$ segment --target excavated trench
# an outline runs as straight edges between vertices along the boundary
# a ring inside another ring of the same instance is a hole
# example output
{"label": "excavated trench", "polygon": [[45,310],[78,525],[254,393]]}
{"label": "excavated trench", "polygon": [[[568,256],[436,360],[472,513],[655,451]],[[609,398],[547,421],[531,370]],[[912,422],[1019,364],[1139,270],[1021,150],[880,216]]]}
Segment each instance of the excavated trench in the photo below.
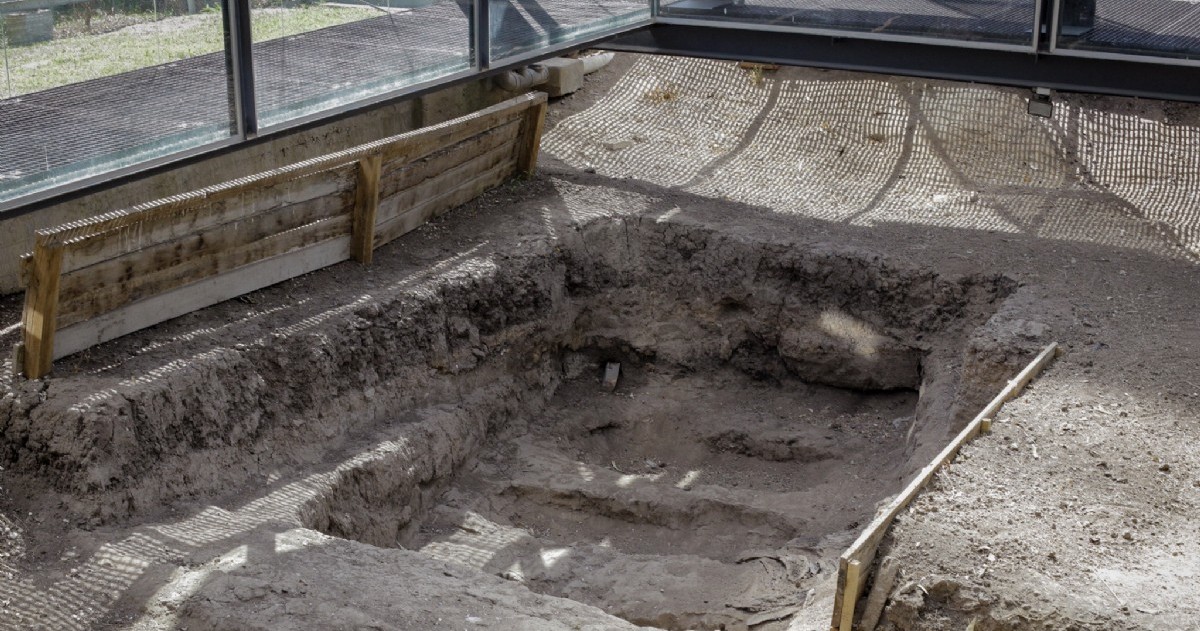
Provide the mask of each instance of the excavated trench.
{"label": "excavated trench", "polygon": [[[958,423],[1001,387],[1013,367],[990,361],[977,340],[1016,284],[1004,277],[944,278],[920,266],[856,251],[813,249],[727,237],[707,228],[660,226],[646,229],[605,221],[586,226],[574,246],[564,247],[529,295],[474,278],[455,309],[446,308],[440,370],[454,395],[396,416],[395,422],[424,438],[419,447],[352,467],[303,512],[306,525],[334,536],[417,551],[506,578],[534,591],[590,604],[633,623],[666,629],[779,629],[832,583],[836,557],[883,501],[935,452]],[[612,391],[601,383],[608,362],[620,362],[620,379]]]}

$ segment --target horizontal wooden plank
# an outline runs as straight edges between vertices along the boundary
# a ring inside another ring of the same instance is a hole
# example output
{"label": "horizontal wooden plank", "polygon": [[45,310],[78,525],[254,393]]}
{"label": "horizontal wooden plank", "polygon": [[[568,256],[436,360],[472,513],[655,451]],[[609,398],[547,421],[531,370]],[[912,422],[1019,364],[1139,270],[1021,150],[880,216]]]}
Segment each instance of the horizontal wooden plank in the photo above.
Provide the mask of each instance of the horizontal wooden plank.
{"label": "horizontal wooden plank", "polygon": [[474,179],[477,175],[493,168],[500,163],[515,158],[515,145],[507,144],[493,149],[445,171],[436,177],[425,180],[418,184],[390,195],[381,199],[378,214],[378,221],[382,224],[405,212],[410,208]]}
{"label": "horizontal wooden plank", "polygon": [[225,250],[232,250],[276,234],[349,212],[351,201],[350,192],[314,199],[262,213],[167,241],[64,274],[62,294],[65,301],[72,301],[86,295],[101,293],[107,290],[119,291],[128,284],[140,282],[148,276],[194,262],[204,257],[216,255]]}
{"label": "horizontal wooden plank", "polygon": [[211,277],[137,302],[90,320],[59,330],[56,337],[54,359],[70,355],[93,346],[154,325],[191,312],[349,259],[350,236],[346,235],[248,265],[221,276]]}
{"label": "horizontal wooden plank", "polygon": [[397,159],[415,161],[441,148],[455,144],[511,120],[520,120],[526,110],[546,102],[546,94],[541,92],[533,92],[516,97],[468,116],[458,118],[408,133],[399,141],[387,144],[382,150],[385,162]]}
{"label": "horizontal wooden plank", "polygon": [[59,317],[60,327],[65,327],[201,279],[226,273],[240,267],[323,241],[351,234],[351,218],[348,213],[320,220],[233,248],[229,248],[183,261],[177,265],[125,279],[120,284],[101,287],[89,292],[77,293],[69,298],[64,294]]}
{"label": "horizontal wooden plank", "polygon": [[511,155],[501,162],[465,181],[459,180],[457,185],[425,198],[421,203],[406,206],[398,212],[396,208],[391,209],[391,218],[376,225],[375,242],[377,248],[415,229],[432,218],[440,215],[451,209],[466,203],[508,179],[516,171],[516,160]]}
{"label": "horizontal wooden plank", "polygon": [[308,202],[337,196],[348,197],[354,189],[354,175],[351,166],[317,173],[301,178],[254,189],[247,189],[234,196],[210,200],[191,208],[179,207],[168,213],[146,213],[143,221],[124,224],[109,230],[97,232],[84,239],[77,239],[68,245],[64,267],[65,274],[134,252],[181,239],[199,232],[224,225],[242,221],[253,216],[290,206],[299,206]]}
{"label": "horizontal wooden plank", "polygon": [[514,119],[499,126],[435,152],[413,162],[395,160],[383,165],[380,187],[380,196],[386,198],[401,190],[417,185],[430,178],[435,177],[475,157],[502,146],[515,144],[521,128],[521,121]]}
{"label": "horizontal wooden plank", "polygon": [[[79,247],[90,239],[107,238],[111,232],[136,231],[138,227],[148,223],[169,222],[195,214],[212,204],[237,198],[250,191],[254,191],[300,179],[311,177],[327,171],[340,171],[342,179],[352,175],[351,165],[341,163],[321,164],[319,168],[312,168],[311,161],[307,161],[285,168],[258,173],[228,181],[212,186],[171,196],[120,210],[108,212],[83,220],[72,222],[39,232],[62,243]],[[237,213],[239,206],[235,203],[230,206],[231,212]]]}

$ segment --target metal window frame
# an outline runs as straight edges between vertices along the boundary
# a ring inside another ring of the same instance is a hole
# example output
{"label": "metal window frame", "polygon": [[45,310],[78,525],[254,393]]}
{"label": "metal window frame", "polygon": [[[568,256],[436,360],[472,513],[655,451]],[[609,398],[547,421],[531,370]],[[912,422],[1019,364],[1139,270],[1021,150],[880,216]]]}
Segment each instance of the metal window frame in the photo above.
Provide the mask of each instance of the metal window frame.
{"label": "metal window frame", "polygon": [[981,50],[997,50],[1028,53],[1036,50],[1036,39],[1027,44],[1011,44],[1000,42],[987,42],[948,38],[936,38],[908,35],[807,27],[803,26],[790,26],[749,22],[737,22],[691,18],[669,17],[657,17],[655,24],[766,32],[786,33],[843,39],[855,39],[929,45],[952,48],[967,48]]}
{"label": "metal window frame", "polygon": [[249,0],[221,0],[227,67],[227,80],[230,86],[231,114],[234,119],[231,124],[237,138],[244,140],[255,137],[258,132],[257,112],[254,77],[251,23]]}
{"label": "metal window frame", "polygon": [[1200,67],[1151,65],[1124,60],[1106,60],[1046,54],[1030,50],[1021,51],[977,49],[970,55],[945,55],[945,48],[916,43],[845,37],[832,37],[789,32],[740,29],[727,30],[724,37],[714,38],[707,36],[713,29],[707,26],[665,24],[661,21],[651,27],[627,33],[606,42],[602,48],[623,52],[665,54],[793,65],[1025,87],[1045,87],[1064,91],[1085,92],[1192,102],[1200,102]]}

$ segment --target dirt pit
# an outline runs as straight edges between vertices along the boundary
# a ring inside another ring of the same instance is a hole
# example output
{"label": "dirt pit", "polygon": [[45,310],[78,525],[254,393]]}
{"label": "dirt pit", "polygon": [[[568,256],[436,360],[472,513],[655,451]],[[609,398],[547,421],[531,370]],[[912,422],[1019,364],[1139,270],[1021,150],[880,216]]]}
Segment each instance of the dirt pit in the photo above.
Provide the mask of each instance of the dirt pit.
{"label": "dirt pit", "polygon": [[917,404],[915,392],[864,393],[806,384],[793,379],[768,384],[727,369],[703,374],[639,370],[630,372],[615,393],[602,393],[595,378],[581,378],[562,385],[544,414],[489,441],[480,455],[401,544],[443,560],[466,564],[524,584],[536,592],[583,601],[636,624],[668,629],[738,629],[787,617],[815,593],[815,582],[837,572],[823,543],[826,537],[853,529],[892,488],[904,461],[904,434]]}
{"label": "dirt pit", "polygon": [[[792,253],[776,259],[756,244],[726,241],[718,248],[681,257],[675,248],[657,251],[651,266],[645,258],[618,259],[620,267],[566,265],[561,312],[565,327],[519,345],[540,378],[503,413],[466,425],[445,422],[462,413],[461,406],[439,406],[405,417],[403,424],[433,424],[450,434],[424,474],[402,459],[374,461],[347,473],[306,510],[305,525],[333,536],[415,551],[516,582],[537,593],[583,602],[637,625],[666,629],[779,629],[833,587],[837,557],[884,501],[956,430],[954,418],[975,410],[980,393],[997,391],[1012,370],[1002,363],[963,372],[963,365],[982,362],[978,347],[969,352],[971,334],[993,314],[1014,286],[1004,277],[949,280],[849,253]],[[463,358],[484,358],[477,316],[449,320],[451,332],[473,350]],[[713,254],[754,259],[756,271],[747,277],[739,264],[720,282],[711,282]],[[615,390],[602,384],[610,361],[622,367]],[[656,269],[659,286],[637,284],[647,269]],[[600,228],[591,233],[593,243],[612,231]],[[508,316],[488,310],[487,318],[503,322]]]}
{"label": "dirt pit", "polygon": [[[94,615],[125,621],[146,611],[181,628],[236,629],[346,628],[424,629],[478,617],[497,628],[806,629],[827,625],[838,557],[883,501],[899,490],[1044,342],[1045,327],[1021,318],[1035,297],[1004,275],[951,275],[870,251],[691,221],[667,210],[660,216],[601,217],[560,227],[552,240],[462,255],[388,285],[353,286],[317,297],[330,311],[279,315],[287,320],[242,343],[196,352],[183,370],[160,370],[152,381],[90,372],[81,357],[57,367],[92,377],[50,380],[48,394],[31,381],[2,401],[11,417],[13,473],[55,481],[54,491],[36,495],[61,504],[61,534],[19,526],[17,562],[42,559],[61,581],[50,594],[64,599],[84,592],[114,553],[161,576],[181,572],[169,589],[134,573],[104,593],[127,595]],[[69,544],[88,559],[80,570],[55,555]],[[601,386],[609,362],[622,366],[615,391]],[[46,591],[32,579],[18,585],[32,602]],[[115,370],[136,375],[154,349]],[[194,343],[229,343],[215,336]]]}

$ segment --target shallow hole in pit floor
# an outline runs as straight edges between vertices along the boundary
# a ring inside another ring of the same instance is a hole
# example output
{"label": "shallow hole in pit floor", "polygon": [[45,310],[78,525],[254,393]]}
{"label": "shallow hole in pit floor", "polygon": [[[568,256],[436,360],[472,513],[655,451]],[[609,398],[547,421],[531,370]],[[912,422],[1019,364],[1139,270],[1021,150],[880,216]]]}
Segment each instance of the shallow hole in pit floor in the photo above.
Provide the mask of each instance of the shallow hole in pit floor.
{"label": "shallow hole in pit floor", "polygon": [[[378,545],[403,547],[519,582],[533,591],[587,603],[636,624],[667,629],[786,629],[791,617],[831,593],[837,558],[875,511],[928,457],[912,447],[918,434],[940,444],[961,388],[958,363],[969,330],[986,322],[1014,286],[1007,278],[943,279],[917,267],[900,269],[841,253],[754,252],[755,243],[729,241],[697,250],[691,240],[672,238],[670,247],[624,248],[626,235],[613,229],[608,249],[603,231],[591,232],[591,252],[615,250],[610,269],[590,257],[580,266],[563,265],[561,298],[550,310],[562,325],[544,327],[545,340],[514,334],[506,355],[489,346],[487,357],[504,356],[506,369],[526,390],[472,420],[469,400],[439,406],[428,418],[453,417],[470,437],[441,439],[460,455],[414,453],[349,474],[308,510],[307,524],[326,533]],[[462,340],[466,364],[488,335],[500,340],[504,332],[476,330],[470,313],[448,318],[450,335]],[[621,362],[621,378],[612,392],[601,384],[607,362]],[[756,258],[739,279],[725,281],[732,263]],[[670,264],[688,267],[687,273],[668,274]],[[481,391],[477,380],[461,396]],[[688,257],[676,257],[673,248],[687,248]]]}
{"label": "shallow hole in pit floor", "polygon": [[594,378],[564,382],[539,418],[485,446],[474,465],[464,472],[405,545],[440,559],[462,563],[521,582],[538,592],[587,602],[634,623],[670,629],[739,629],[757,621],[783,623],[791,608],[802,606],[817,582],[835,573],[824,537],[853,529],[890,490],[904,455],[904,435],[918,398],[914,391],[860,392],[789,380],[765,383],[730,368],[701,374],[666,370],[629,370],[616,392],[603,392]]}

